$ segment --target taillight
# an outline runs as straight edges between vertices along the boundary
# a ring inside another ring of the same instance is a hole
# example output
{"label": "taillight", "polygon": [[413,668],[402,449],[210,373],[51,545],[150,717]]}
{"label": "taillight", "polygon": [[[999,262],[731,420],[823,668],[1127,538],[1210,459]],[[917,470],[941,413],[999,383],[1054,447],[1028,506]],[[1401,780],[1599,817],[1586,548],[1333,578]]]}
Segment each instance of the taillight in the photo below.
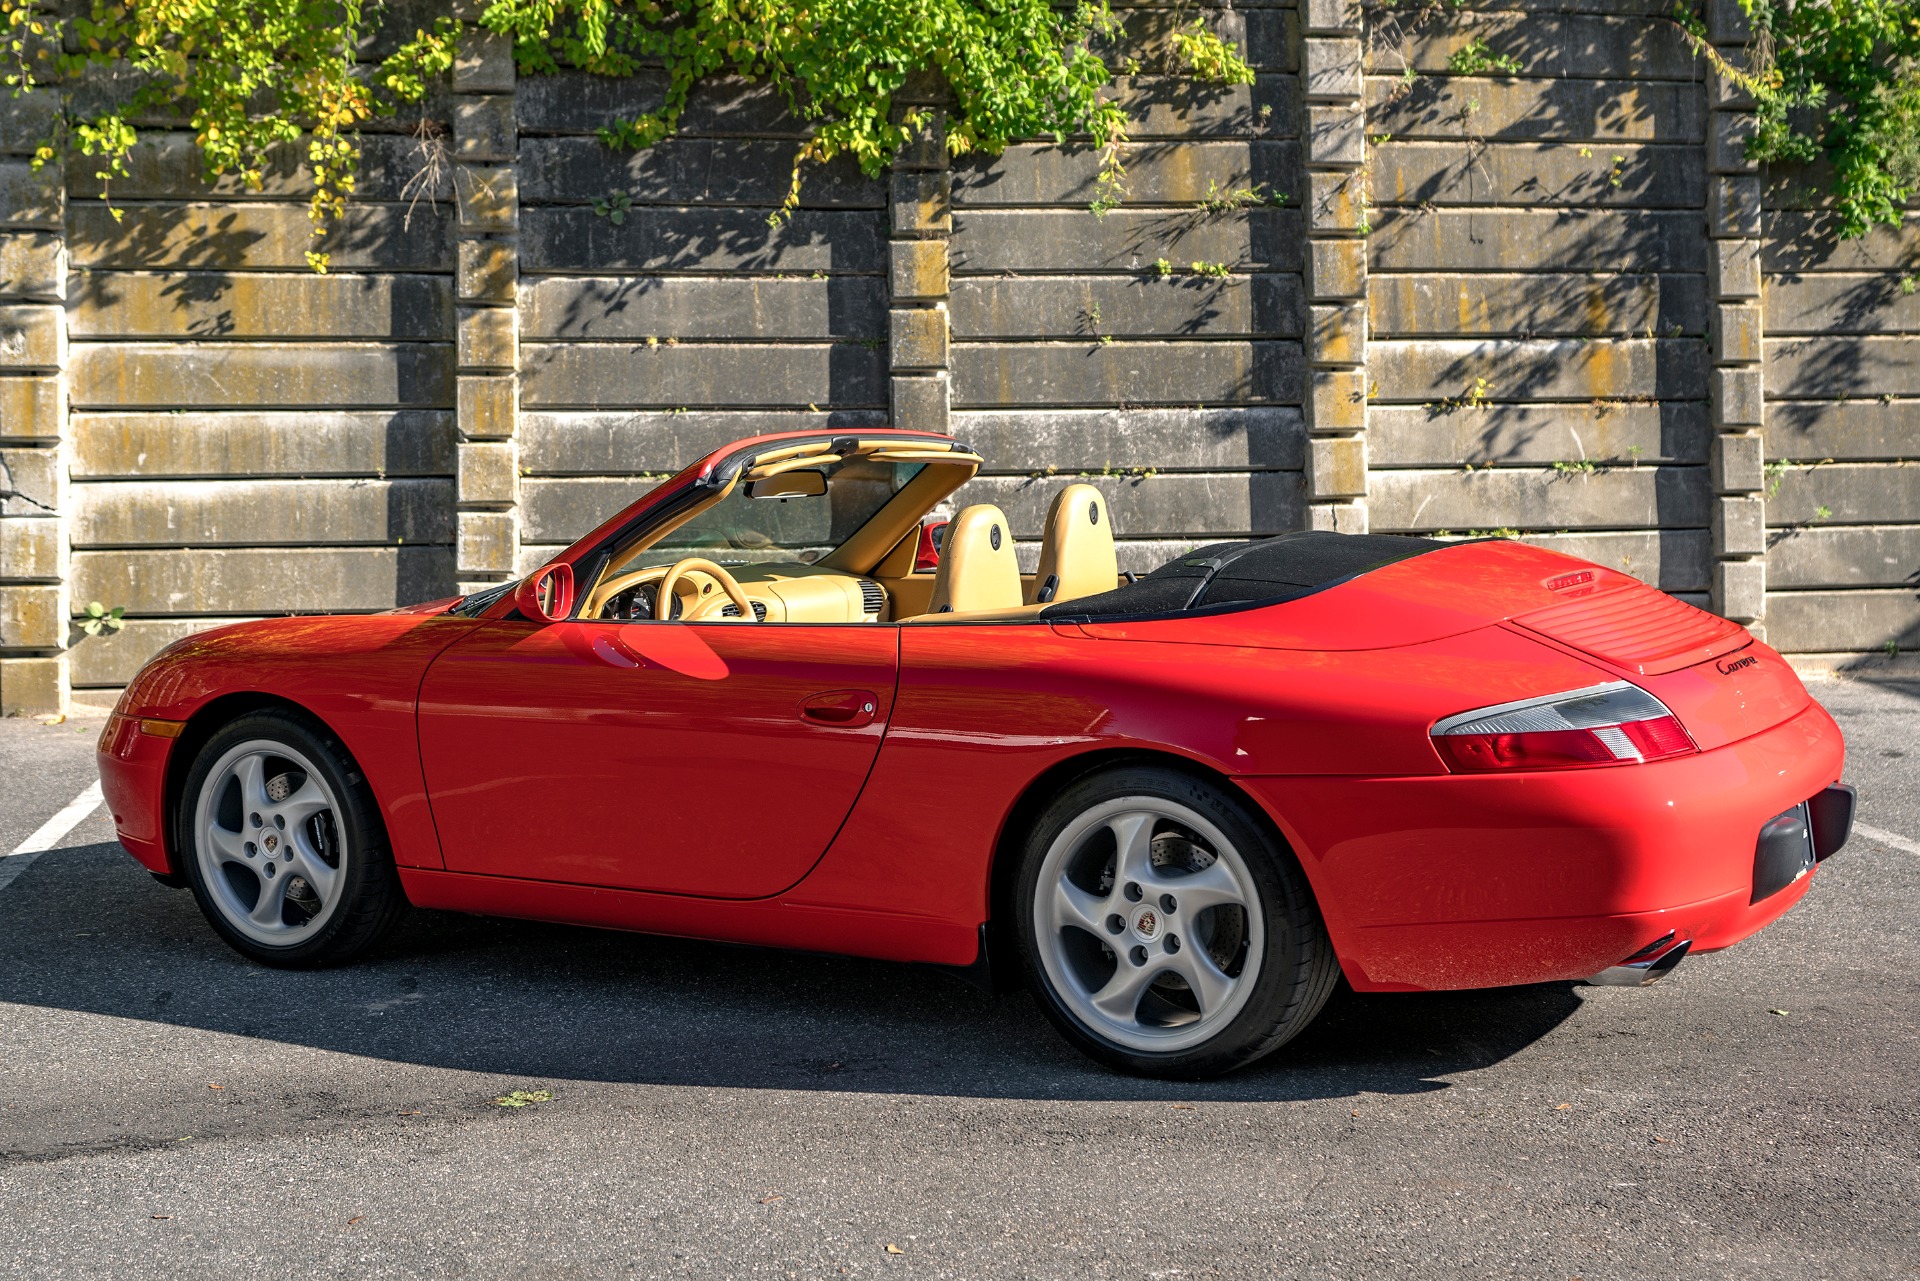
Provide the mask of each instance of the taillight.
{"label": "taillight", "polygon": [[1437,750],[1453,772],[1565,769],[1636,763],[1691,753],[1698,749],[1668,708],[1645,690],[1626,682],[1613,682],[1577,690],[1478,709],[1443,719],[1430,731]]}
{"label": "taillight", "polygon": [[921,525],[919,532],[914,565],[914,573],[937,569],[948,521],[939,521]]}

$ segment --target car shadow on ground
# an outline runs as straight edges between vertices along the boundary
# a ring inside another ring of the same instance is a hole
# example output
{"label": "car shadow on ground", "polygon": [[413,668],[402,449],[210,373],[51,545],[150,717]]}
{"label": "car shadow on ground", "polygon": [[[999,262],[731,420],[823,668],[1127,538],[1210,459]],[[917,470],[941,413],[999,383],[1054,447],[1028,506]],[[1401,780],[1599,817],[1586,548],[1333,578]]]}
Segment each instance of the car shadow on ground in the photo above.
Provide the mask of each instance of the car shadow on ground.
{"label": "car shadow on ground", "polygon": [[0,1001],[175,1025],[414,1064],[538,1079],[1065,1100],[1192,1099],[1282,1101],[1445,1090],[1447,1077],[1495,1064],[1550,1033],[1582,1006],[1576,988],[1565,983],[1467,993],[1363,996],[1342,988],[1312,1028],[1265,1061],[1222,1081],[1182,1084],[1133,1079],[1090,1064],[1061,1040],[1024,992],[990,997],[938,969],[436,913],[417,913],[375,957],[353,967],[317,972],[274,971],[251,964],[217,941],[188,894],[156,885],[112,844],[46,854],[0,898]]}

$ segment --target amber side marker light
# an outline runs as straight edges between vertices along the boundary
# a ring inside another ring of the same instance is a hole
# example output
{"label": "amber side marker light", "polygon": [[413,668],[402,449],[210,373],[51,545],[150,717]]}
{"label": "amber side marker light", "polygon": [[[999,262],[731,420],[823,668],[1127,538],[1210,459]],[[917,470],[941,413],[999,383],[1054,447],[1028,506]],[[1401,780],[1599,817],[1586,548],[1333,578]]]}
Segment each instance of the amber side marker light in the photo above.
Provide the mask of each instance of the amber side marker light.
{"label": "amber side marker light", "polygon": [[151,736],[171,739],[180,737],[186,727],[186,723],[182,722],[154,719],[143,719],[138,722],[141,732]]}
{"label": "amber side marker light", "polygon": [[1478,709],[1440,720],[1431,730],[1432,741],[1451,771],[1455,773],[1563,769],[1642,763],[1696,752],[1697,747],[1669,709],[1651,694],[1627,682],[1612,682],[1577,690]]}

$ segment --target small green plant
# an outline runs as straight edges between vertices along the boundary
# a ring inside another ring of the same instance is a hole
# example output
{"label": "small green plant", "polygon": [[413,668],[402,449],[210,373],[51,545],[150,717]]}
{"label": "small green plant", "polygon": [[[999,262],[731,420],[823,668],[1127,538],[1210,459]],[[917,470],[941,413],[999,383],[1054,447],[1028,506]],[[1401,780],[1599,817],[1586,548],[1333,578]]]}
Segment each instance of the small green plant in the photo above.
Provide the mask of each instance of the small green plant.
{"label": "small green plant", "polygon": [[1623,168],[1626,159],[1625,155],[1615,154],[1610,157],[1610,170],[1608,180],[1609,186],[1616,189],[1622,186],[1623,180]]}
{"label": "small green plant", "polygon": [[1484,39],[1476,37],[1453,52],[1448,59],[1448,70],[1454,74],[1465,76],[1482,76],[1490,73],[1511,76],[1519,75],[1523,68],[1519,58],[1510,54],[1495,54]]}
{"label": "small green plant", "polygon": [[1496,386],[1484,377],[1476,376],[1460,396],[1446,398],[1428,407],[1442,413],[1450,413],[1464,408],[1485,409],[1491,405],[1491,394]]}
{"label": "small green plant", "polygon": [[1156,275],[1163,280],[1173,275],[1173,264],[1164,256],[1156,259],[1153,264]]}
{"label": "small green plant", "polygon": [[1188,28],[1173,33],[1170,40],[1175,61],[1186,66],[1196,78],[1210,83],[1227,85],[1255,83],[1255,73],[1233,45],[1223,40],[1205,25],[1204,20],[1196,18]]}
{"label": "small green plant", "polygon": [[1784,482],[1785,474],[1795,465],[1791,459],[1776,459],[1763,464],[1763,474],[1766,481],[1765,496],[1769,499],[1777,497]]}
{"label": "small green plant", "polygon": [[1224,278],[1230,275],[1230,269],[1226,262],[1215,262],[1193,261],[1191,265],[1191,271],[1196,275],[1204,277]]}
{"label": "small green plant", "polygon": [[1579,475],[1590,476],[1600,471],[1600,464],[1590,459],[1583,458],[1576,460],[1556,460],[1550,465],[1553,471],[1561,475]]}
{"label": "small green plant", "polygon": [[80,628],[89,636],[117,633],[125,627],[124,607],[118,606],[107,608],[96,600],[87,603],[79,621]]}
{"label": "small green plant", "polygon": [[633,203],[631,195],[625,192],[616,192],[603,199],[594,201],[592,207],[594,214],[607,220],[617,226],[623,224]]}
{"label": "small green plant", "polygon": [[1831,518],[1833,513],[1831,508],[1824,504],[1815,506],[1814,515],[1817,520],[1826,520]]}
{"label": "small green plant", "polygon": [[1887,655],[1890,660],[1897,659],[1900,652],[1899,643],[1897,639],[1891,638],[1885,642],[1883,647]]}
{"label": "small green plant", "polygon": [[1098,219],[1124,204],[1124,167],[1115,154],[1104,164],[1096,180],[1096,194],[1087,207]]}
{"label": "small green plant", "polygon": [[1900,293],[1904,296],[1913,296],[1920,287],[1920,277],[1910,273],[1901,277],[1898,285]]}
{"label": "small green plant", "polygon": [[543,1090],[530,1091],[517,1090],[494,1098],[490,1102],[497,1107],[519,1109],[550,1101],[554,1097],[551,1091]]}
{"label": "small green plant", "polygon": [[1210,214],[1216,215],[1264,205],[1284,206],[1290,198],[1286,193],[1268,193],[1263,191],[1264,183],[1236,189],[1221,188],[1216,181],[1210,181],[1208,193],[1198,202],[1198,207]]}

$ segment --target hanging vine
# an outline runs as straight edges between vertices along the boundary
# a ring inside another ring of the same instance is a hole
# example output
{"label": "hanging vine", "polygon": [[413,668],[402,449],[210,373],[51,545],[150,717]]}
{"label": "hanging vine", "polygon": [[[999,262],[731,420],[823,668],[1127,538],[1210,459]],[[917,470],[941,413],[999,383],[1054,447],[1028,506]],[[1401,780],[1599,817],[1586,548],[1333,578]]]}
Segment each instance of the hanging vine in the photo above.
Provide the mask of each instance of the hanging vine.
{"label": "hanging vine", "polygon": [[[1126,137],[1126,114],[1105,92],[1114,73],[1096,49],[1119,29],[1104,0],[680,0],[489,0],[477,25],[512,38],[517,65],[525,75],[577,69],[601,76],[628,76],[649,67],[664,70],[666,90],[661,106],[598,130],[610,147],[649,147],[675,132],[697,83],[716,75],[769,82],[811,129],[794,156],[793,181],[775,221],[796,207],[806,166],[845,156],[876,177],[927,123],[923,110],[894,111],[895,99],[914,72],[940,72],[949,93],[944,143],[952,154],[999,150],[1015,137],[1076,135],[1103,150],[1102,199],[1113,200],[1125,176],[1117,150]],[[37,157],[41,164],[62,150],[90,158],[105,195],[127,167],[143,119],[176,120],[192,130],[209,178],[236,174],[249,189],[259,190],[270,152],[304,145],[313,186],[309,209],[316,237],[341,216],[355,189],[361,124],[421,101],[454,61],[464,27],[442,16],[375,64],[358,60],[379,18],[378,0],[91,0],[86,14],[57,19],[32,0],[0,0],[0,23],[7,40],[3,83],[15,92],[94,71],[135,73],[115,106],[97,115],[67,118]],[[1171,60],[1194,79],[1244,83],[1252,73],[1235,49],[1198,21],[1173,36]],[[326,254],[307,255],[315,270],[326,270]]]}
{"label": "hanging vine", "polygon": [[1898,224],[1920,181],[1920,4],[1906,0],[1741,0],[1754,28],[1744,66],[1732,66],[1707,43],[1704,19],[1685,3],[1675,13],[1699,52],[1756,99],[1757,128],[1745,154],[1759,162],[1810,162],[1825,156],[1832,168],[1831,192],[1842,238],[1864,236],[1877,224]]}

